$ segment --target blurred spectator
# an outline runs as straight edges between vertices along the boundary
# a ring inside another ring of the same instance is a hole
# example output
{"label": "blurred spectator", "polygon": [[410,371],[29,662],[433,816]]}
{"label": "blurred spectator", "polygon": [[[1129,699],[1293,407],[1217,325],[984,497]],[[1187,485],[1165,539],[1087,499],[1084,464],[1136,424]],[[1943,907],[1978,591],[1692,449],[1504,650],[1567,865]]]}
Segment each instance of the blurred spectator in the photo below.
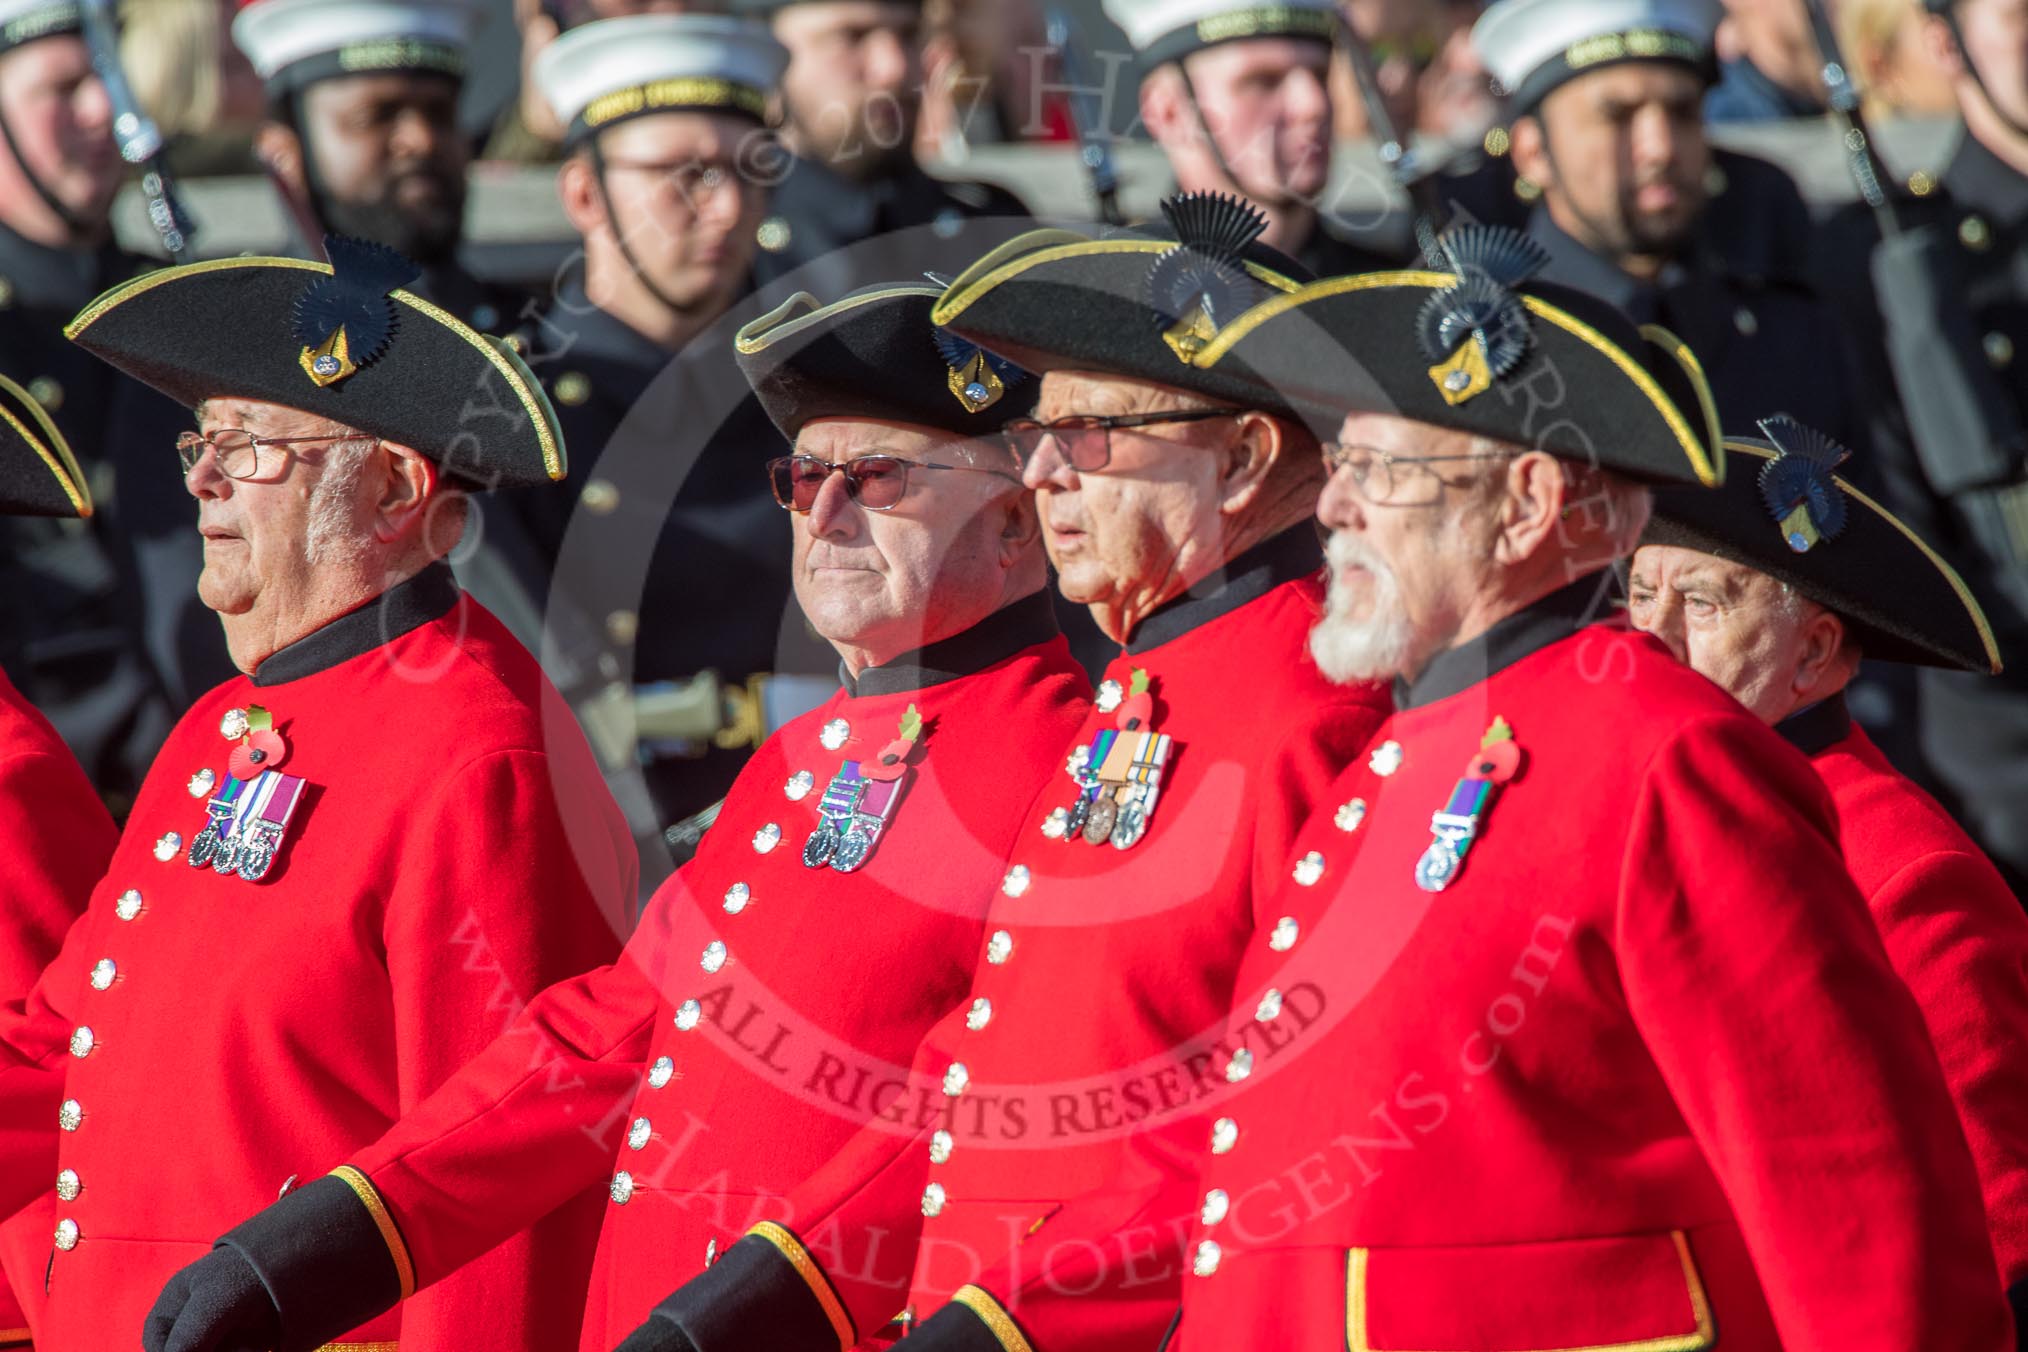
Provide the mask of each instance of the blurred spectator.
{"label": "blurred spectator", "polygon": [[652,13],[722,12],[726,7],[720,0],[514,0],[515,20],[521,36],[520,94],[504,108],[482,153],[483,159],[520,163],[551,163],[562,157],[563,128],[556,125],[552,110],[530,76],[536,59],[564,30],[600,19]]}
{"label": "blurred spectator", "polygon": [[1924,41],[1923,14],[1915,0],[1840,0],[1834,12],[1841,45],[1865,99],[1864,114],[1871,119],[1898,116],[1932,117],[1956,115],[1957,103],[1948,71],[1937,61]]}
{"label": "blurred spectator", "polygon": [[168,143],[171,167],[179,175],[253,174],[261,171],[251,145],[265,108],[262,86],[250,63],[230,40],[230,0],[125,0],[121,7],[121,61],[137,100],[154,120]]}
{"label": "blurred spectator", "polygon": [[1270,11],[1253,11],[1240,0],[1209,5],[1193,0],[1109,0],[1106,11],[1121,27],[1141,58],[1140,106],[1144,123],[1169,160],[1180,190],[1236,193],[1252,201],[1269,219],[1262,241],[1288,254],[1318,277],[1376,269],[1387,261],[1332,231],[1319,210],[1332,168],[1332,99],[1327,84],[1337,17],[1329,0],[1295,3]]}
{"label": "blurred spectator", "polygon": [[[1059,90],[1053,87],[1061,81],[1055,53],[1048,49],[1042,8],[1029,0],[928,0],[924,7],[923,97],[915,141],[921,155],[959,161],[971,144],[999,142],[1053,142],[1071,139],[1075,132]],[[1110,68],[1094,61],[1091,79],[1104,79]]]}
{"label": "blurred spectator", "polygon": [[1704,118],[1712,123],[1764,121],[1817,116],[1824,112],[1819,57],[1803,0],[1724,0],[1725,16],[1717,32],[1715,48],[1720,64],[1720,79],[1705,100]]}
{"label": "blurred spectator", "polygon": [[[148,261],[123,251],[112,240],[109,211],[126,171],[110,136],[112,109],[69,0],[0,0],[0,321],[0,367],[45,406],[82,461],[101,509],[88,520],[0,519],[0,658],[16,687],[54,723],[116,814],[123,814],[170,721],[168,701],[144,636],[142,573],[127,528],[130,511],[164,494],[179,496],[167,401],[142,402],[143,392],[63,337],[63,324],[102,291],[143,271]],[[195,544],[194,510],[184,498],[179,535],[186,547]],[[112,463],[115,451],[134,458],[136,474]],[[129,425],[125,415],[145,407],[153,414]],[[215,622],[209,633],[223,651]]]}
{"label": "blurred spectator", "polygon": [[764,284],[802,269],[795,286],[826,296],[935,269],[952,275],[1028,223],[1028,210],[1015,195],[993,184],[938,179],[926,173],[914,156],[923,85],[922,8],[915,0],[742,0],[741,11],[764,15],[791,58],[781,88],[782,132],[792,157],[780,166],[771,213],[759,226],[756,277]]}
{"label": "blurred spectator", "polygon": [[494,330],[519,313],[523,297],[477,280],[459,261],[471,147],[456,121],[467,53],[478,12],[467,0],[435,0],[337,5],[325,0],[258,0],[239,11],[232,35],[263,79],[270,106],[255,145],[294,221],[304,250],[314,250],[325,234],[341,234],[389,246],[423,266],[423,280],[412,289],[482,331]]}
{"label": "blurred spectator", "polygon": [[[1457,146],[1478,142],[1498,118],[1499,109],[1487,76],[1470,43],[1470,28],[1480,9],[1475,0],[1348,0],[1340,8],[1371,53],[1382,98],[1397,129]],[[1348,59],[1341,52],[1333,59],[1331,81],[1335,113],[1335,135],[1343,141],[1370,137],[1366,107]]]}

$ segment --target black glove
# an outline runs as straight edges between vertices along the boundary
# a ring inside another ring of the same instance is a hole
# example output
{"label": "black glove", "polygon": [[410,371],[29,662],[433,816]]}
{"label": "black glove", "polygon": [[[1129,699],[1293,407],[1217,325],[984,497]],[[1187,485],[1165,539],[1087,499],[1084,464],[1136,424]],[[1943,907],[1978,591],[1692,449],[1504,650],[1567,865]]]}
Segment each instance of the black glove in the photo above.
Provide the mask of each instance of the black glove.
{"label": "black glove", "polygon": [[352,1187],[336,1176],[317,1179],[260,1212],[220,1238],[213,1252],[174,1276],[165,1287],[143,1326],[144,1352],[312,1352],[394,1306],[402,1296],[401,1278],[375,1217]]}
{"label": "black glove", "polygon": [[674,1323],[658,1317],[651,1317],[616,1347],[615,1352],[697,1352],[693,1344]]}
{"label": "black glove", "polygon": [[280,1337],[280,1315],[252,1266],[235,1249],[219,1248],[171,1276],[147,1317],[141,1339],[146,1352],[266,1352]]}

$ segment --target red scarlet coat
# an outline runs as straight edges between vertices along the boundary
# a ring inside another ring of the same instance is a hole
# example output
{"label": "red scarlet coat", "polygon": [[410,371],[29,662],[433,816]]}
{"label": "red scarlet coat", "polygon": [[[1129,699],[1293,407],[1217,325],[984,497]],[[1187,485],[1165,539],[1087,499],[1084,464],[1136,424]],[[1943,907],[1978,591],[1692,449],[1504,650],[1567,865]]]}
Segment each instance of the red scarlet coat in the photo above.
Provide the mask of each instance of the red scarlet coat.
{"label": "red scarlet coat", "polygon": [[[1186,1196],[1147,1167],[1064,1217],[1091,1245],[965,1298],[977,1319],[932,1321],[926,1348],[1099,1349],[1118,1306],[1161,1294],[1168,1235],[1187,1216],[1176,1349],[1381,1350],[1694,1349],[2013,1347],[1972,1166],[1924,1027],[1836,853],[1828,792],[1795,751],[1649,637],[1602,625],[1572,632],[1593,588],[1587,580],[1435,660],[1290,848],[1290,879],[1261,905],[1259,935],[1239,973],[1224,1070],[1233,1088],[1196,1141],[1200,1176]],[[1497,717],[1511,727],[1520,772],[1498,790],[1446,888],[1425,891],[1415,874]]]}
{"label": "red scarlet coat", "polygon": [[[0,1007],[23,998],[51,959],[103,873],[119,834],[83,771],[48,721],[0,674]],[[0,1282],[0,1346],[27,1340],[27,1320],[5,1282]]]}
{"label": "red scarlet coat", "polygon": [[1890,960],[1921,1008],[1976,1162],[2002,1281],[2010,1287],[2028,1278],[2028,918],[1996,868],[1938,804],[1893,767],[1846,713],[1841,696],[1778,724],[1777,730],[1807,754],[1832,795],[1847,867],[1874,915]]}
{"label": "red scarlet coat", "polygon": [[[487,611],[459,595],[447,569],[435,566],[202,698],[173,729],[144,784],[111,865],[24,1010],[0,1020],[0,1136],[0,1190],[42,1198],[6,1226],[9,1277],[48,1285],[36,1341],[48,1349],[132,1348],[161,1284],[296,1178],[315,1178],[377,1135],[486,1044],[543,985],[611,957],[618,923],[600,905],[631,897],[637,866],[629,835],[573,722],[532,658]],[[354,1343],[419,1352],[472,1345],[548,1351],[574,1327],[594,1212],[585,1209],[498,1251],[460,1280],[352,1335]],[[208,818],[201,771],[223,786],[233,744],[220,735],[223,715],[258,704],[270,710],[290,750],[280,769],[311,784],[269,876],[258,884],[187,863],[187,850]]]}
{"label": "red scarlet coat", "polygon": [[[820,1297],[833,1291],[852,1319],[828,1347],[877,1334],[905,1304],[925,1316],[966,1285],[1029,1268],[1058,1246],[1052,1219],[1065,1201],[1113,1179],[1129,1137],[1186,1119],[1221,1087],[1212,1063],[1236,968],[1252,928],[1253,899],[1279,882],[1295,830],[1387,713],[1385,690],[1328,683],[1307,655],[1306,640],[1323,607],[1316,538],[1308,523],[1233,561],[1222,588],[1156,612],[1106,671],[1098,705],[1057,760],[1058,771],[1020,815],[1007,874],[993,903],[987,942],[968,998],[926,1041],[908,1097],[801,1192],[786,1223],[816,1259]],[[1064,767],[1069,752],[1131,717],[1134,671],[1149,674],[1154,730],[1174,739],[1155,811],[1141,839],[1126,850],[1067,839],[1051,824],[1078,791]],[[1153,1346],[1171,1311],[1140,1305],[1105,1328],[1109,1346]],[[728,1317],[697,1290],[671,1304],[678,1323],[719,1326]],[[748,1321],[778,1333],[779,1306],[740,1293]],[[911,1274],[905,1239],[921,1225]]]}
{"label": "red scarlet coat", "polygon": [[[568,1198],[594,1190],[607,1201],[580,1346],[606,1352],[645,1318],[656,1302],[756,1224],[780,1219],[787,1195],[890,1099],[926,1030],[963,996],[1010,841],[1039,785],[1061,771],[1059,752],[1088,708],[1088,685],[1055,632],[1046,596],[1037,593],[956,638],[860,676],[856,686],[775,733],[745,767],[694,860],[659,890],[618,964],[546,991],[468,1071],[352,1160],[393,1216],[418,1281],[425,1288]],[[855,873],[807,867],[802,859],[832,777],[846,760],[871,759],[894,738],[911,705],[924,722],[910,782],[871,858]]]}

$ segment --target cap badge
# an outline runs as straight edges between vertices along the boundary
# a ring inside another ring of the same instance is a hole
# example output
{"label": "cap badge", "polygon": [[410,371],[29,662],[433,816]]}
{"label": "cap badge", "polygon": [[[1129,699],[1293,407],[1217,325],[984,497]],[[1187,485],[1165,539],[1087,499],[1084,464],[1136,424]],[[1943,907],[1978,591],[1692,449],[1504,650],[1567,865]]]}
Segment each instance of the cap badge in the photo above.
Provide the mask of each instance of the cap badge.
{"label": "cap badge", "polygon": [[304,371],[319,388],[328,388],[352,376],[379,357],[391,343],[398,317],[389,293],[418,279],[422,272],[413,262],[385,246],[337,236],[326,236],[324,249],[334,271],[311,282],[295,305],[294,334],[303,344],[299,360]]}
{"label": "cap badge", "polygon": [[1803,554],[1820,542],[1835,538],[1845,526],[1848,509],[1844,494],[1832,473],[1851,453],[1824,434],[1782,413],[1759,421],[1759,427],[1779,453],[1763,467],[1758,480],[1764,502],[1792,551]]}
{"label": "cap badge", "polygon": [[1225,323],[1257,300],[1265,290],[1247,274],[1241,261],[1245,251],[1267,227],[1266,216],[1241,199],[1220,193],[1196,192],[1165,198],[1159,205],[1177,237],[1177,244],[1157,257],[1147,278],[1148,303],[1165,341],[1180,361],[1188,365]]}
{"label": "cap badge", "polygon": [[1430,365],[1428,373],[1448,405],[1457,406],[1484,392],[1518,365],[1532,343],[1532,326],[1525,307],[1513,289],[1548,265],[1548,254],[1538,243],[1509,228],[1475,224],[1448,231],[1437,244],[1457,280],[1428,297],[1417,315],[1417,341]]}
{"label": "cap badge", "polygon": [[968,412],[977,414],[997,403],[1009,387],[1016,387],[1029,377],[1029,373],[1011,361],[990,353],[941,327],[932,326],[932,337],[947,368],[947,387]]}

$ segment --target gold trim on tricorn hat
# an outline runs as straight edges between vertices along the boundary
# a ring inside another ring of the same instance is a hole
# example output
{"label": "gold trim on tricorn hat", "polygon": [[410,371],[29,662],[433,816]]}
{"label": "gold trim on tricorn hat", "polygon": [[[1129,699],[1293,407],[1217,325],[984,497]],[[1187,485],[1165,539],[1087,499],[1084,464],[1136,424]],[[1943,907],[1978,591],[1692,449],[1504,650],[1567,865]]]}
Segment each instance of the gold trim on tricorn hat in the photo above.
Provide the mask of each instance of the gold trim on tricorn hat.
{"label": "gold trim on tricorn hat", "polygon": [[1723,449],[1732,467],[1717,491],[1671,489],[1658,492],[1642,544],[1679,546],[1728,560],[1775,578],[1844,618],[1866,657],[1998,674],[2003,662],[1989,622],[1961,577],[1911,527],[1833,471],[1850,453],[1826,435],[1783,414],[1760,422],[1765,439],[1727,438]]}
{"label": "gold trim on tricorn hat", "polygon": [[98,297],[67,325],[66,336],[126,373],[192,408],[210,398],[238,397],[291,407],[411,447],[469,486],[527,486],[563,479],[567,463],[560,428],[539,383],[516,352],[400,286],[417,272],[413,264],[383,247],[329,236],[324,243],[330,264],[271,257],[219,259],[149,272]]}
{"label": "gold trim on tricorn hat", "polygon": [[1715,485],[1722,476],[1717,419],[1701,368],[1679,338],[1657,327],[1640,328],[1611,305],[1588,294],[1533,279],[1535,258],[1518,232],[1475,224],[1449,233],[1440,246],[1456,271],[1392,271],[1326,279],[1266,300],[1228,324],[1194,359],[1199,366],[1274,387],[1287,404],[1328,428],[1353,411],[1381,412],[1587,461],[1651,482]]}
{"label": "gold trim on tricorn hat", "polygon": [[94,510],[89,486],[65,438],[39,402],[14,380],[0,374],[0,515],[90,518]]}
{"label": "gold trim on tricorn hat", "polygon": [[936,428],[964,436],[985,436],[1032,409],[1038,387],[1028,371],[933,324],[930,315],[941,288],[915,283],[871,287],[823,307],[808,293],[800,293],[742,328],[734,341],[738,364],[776,427],[792,440],[807,422],[826,417],[845,417]]}

